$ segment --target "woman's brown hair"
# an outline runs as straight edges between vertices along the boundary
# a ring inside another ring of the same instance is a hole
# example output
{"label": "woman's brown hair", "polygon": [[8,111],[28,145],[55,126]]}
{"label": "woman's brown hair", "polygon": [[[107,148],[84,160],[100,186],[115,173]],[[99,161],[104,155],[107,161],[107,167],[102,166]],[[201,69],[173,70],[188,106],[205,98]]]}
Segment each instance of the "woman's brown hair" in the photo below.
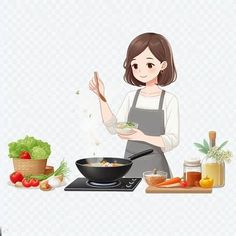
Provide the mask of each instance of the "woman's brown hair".
{"label": "woman's brown hair", "polygon": [[159,73],[157,81],[159,86],[165,86],[170,84],[176,80],[177,76],[172,53],[171,47],[166,38],[160,34],[152,33],[145,33],[140,35],[133,39],[128,48],[126,58],[123,65],[125,69],[124,79],[127,83],[138,86],[143,86],[147,84],[136,79],[133,75],[131,65],[132,59],[144,51],[148,47],[154,56],[161,62],[166,61],[167,63],[167,68]]}

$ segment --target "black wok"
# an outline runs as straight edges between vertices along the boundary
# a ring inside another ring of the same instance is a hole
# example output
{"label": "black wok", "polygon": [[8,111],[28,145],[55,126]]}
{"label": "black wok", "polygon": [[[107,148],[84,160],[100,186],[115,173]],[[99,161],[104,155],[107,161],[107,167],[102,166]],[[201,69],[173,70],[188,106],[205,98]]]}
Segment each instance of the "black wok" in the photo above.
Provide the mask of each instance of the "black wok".
{"label": "black wok", "polygon": [[[125,175],[128,172],[132,165],[132,160],[134,160],[145,155],[152,153],[153,152],[152,148],[144,151],[134,154],[129,157],[129,159],[119,158],[106,157],[96,158],[97,157],[90,158],[80,159],[76,161],[76,165],[80,172],[90,181],[101,183],[106,183],[115,181],[119,179]],[[111,163],[116,163],[121,164],[123,165],[112,167],[102,167],[86,165],[84,164],[91,164],[101,162],[99,161],[104,160]]]}

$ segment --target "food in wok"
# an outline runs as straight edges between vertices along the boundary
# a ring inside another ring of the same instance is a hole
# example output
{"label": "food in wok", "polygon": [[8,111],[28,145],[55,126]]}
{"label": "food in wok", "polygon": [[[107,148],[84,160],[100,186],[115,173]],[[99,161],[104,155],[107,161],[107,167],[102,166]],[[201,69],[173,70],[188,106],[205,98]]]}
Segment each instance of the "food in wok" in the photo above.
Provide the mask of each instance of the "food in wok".
{"label": "food in wok", "polygon": [[116,167],[124,165],[125,164],[114,162],[110,162],[105,160],[101,160],[103,161],[92,163],[83,164],[86,166],[97,167]]}

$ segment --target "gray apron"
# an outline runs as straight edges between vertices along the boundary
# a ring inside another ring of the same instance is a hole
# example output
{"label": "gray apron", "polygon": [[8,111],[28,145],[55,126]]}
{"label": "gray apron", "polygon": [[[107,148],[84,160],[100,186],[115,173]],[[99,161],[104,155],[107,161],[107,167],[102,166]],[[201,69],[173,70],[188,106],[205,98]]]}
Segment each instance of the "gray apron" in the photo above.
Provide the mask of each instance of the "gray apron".
{"label": "gray apron", "polygon": [[[161,148],[153,145],[146,142],[140,141],[136,141],[128,140],[125,152],[125,159],[126,159],[133,154],[137,153],[150,148],[154,150],[153,153],[147,155],[134,160],[131,168],[125,177],[143,177],[143,172],[152,170],[155,168],[160,171],[166,171],[169,179],[171,176],[170,169],[168,165],[167,161]],[[165,92],[166,91],[162,90],[160,98],[158,110],[144,109],[136,108],[137,99],[141,90],[140,88],[136,93],[134,99],[133,103],[128,115],[128,121],[133,122],[138,124],[138,129],[140,129],[144,134],[154,136],[159,136],[165,134],[164,117],[164,110],[162,110],[163,103]]]}

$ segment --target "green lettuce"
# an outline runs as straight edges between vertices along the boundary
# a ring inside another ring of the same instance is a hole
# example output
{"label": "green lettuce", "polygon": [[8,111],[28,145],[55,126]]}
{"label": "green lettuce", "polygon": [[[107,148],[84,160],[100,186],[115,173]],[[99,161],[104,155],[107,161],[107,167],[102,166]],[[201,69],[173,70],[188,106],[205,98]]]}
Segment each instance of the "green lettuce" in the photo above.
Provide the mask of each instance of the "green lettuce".
{"label": "green lettuce", "polygon": [[37,146],[33,148],[31,152],[31,158],[34,159],[38,159],[36,160],[41,159],[47,159],[47,156],[46,151],[41,147]]}
{"label": "green lettuce", "polygon": [[27,136],[23,139],[19,139],[18,141],[9,143],[8,145],[9,149],[9,157],[12,158],[19,158],[20,153],[23,151],[25,151],[29,152],[32,159],[46,159],[50,156],[51,152],[51,150],[50,145],[46,142],[42,142],[44,141],[36,139],[33,137]]}

